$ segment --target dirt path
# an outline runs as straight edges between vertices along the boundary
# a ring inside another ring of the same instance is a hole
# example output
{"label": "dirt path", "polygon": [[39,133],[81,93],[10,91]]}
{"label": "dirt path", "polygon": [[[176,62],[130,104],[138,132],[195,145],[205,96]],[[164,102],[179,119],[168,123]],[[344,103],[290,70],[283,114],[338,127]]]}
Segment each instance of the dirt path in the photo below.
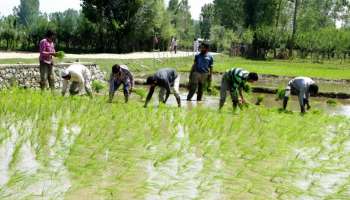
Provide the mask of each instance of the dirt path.
{"label": "dirt path", "polygon": [[[91,59],[135,59],[156,58],[166,58],[183,57],[192,56],[195,54],[192,52],[188,52],[180,51],[176,53],[178,54],[167,52],[139,52],[124,54],[66,54],[65,57],[68,58]],[[0,59],[17,59],[15,58],[29,59],[38,58],[38,53],[20,52],[0,52]]]}

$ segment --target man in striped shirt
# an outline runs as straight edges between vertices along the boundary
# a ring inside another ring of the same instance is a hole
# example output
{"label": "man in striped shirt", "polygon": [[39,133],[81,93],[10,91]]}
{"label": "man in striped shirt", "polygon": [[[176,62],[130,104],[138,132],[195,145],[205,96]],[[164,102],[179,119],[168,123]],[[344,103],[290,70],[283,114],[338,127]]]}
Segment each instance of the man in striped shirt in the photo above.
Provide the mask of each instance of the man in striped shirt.
{"label": "man in striped shirt", "polygon": [[109,102],[111,103],[113,99],[115,92],[115,90],[116,92],[122,83],[123,85],[123,90],[125,99],[125,103],[127,103],[129,98],[129,96],[134,86],[134,79],[132,73],[131,73],[126,65],[117,65],[119,64],[112,66],[112,72],[110,78]]}
{"label": "man in striped shirt", "polygon": [[[226,100],[227,92],[228,91],[230,92],[233,104],[234,109],[236,109],[239,104],[245,104],[246,102],[243,95],[243,89],[246,83],[249,82],[253,83],[254,82],[258,81],[258,74],[253,72],[249,72],[240,68],[231,68],[233,69],[227,71],[223,76],[221,85],[220,96],[220,110],[224,105]],[[239,100],[238,95],[239,95],[241,99],[241,103]]]}
{"label": "man in striped shirt", "polygon": [[313,96],[317,94],[319,89],[315,82],[310,78],[306,77],[297,77],[289,81],[287,88],[286,86],[286,88],[285,95],[283,103],[283,109],[286,109],[290,94],[292,93],[298,95],[299,102],[301,110],[301,113],[305,113],[305,106],[307,106],[307,110],[311,109],[311,107],[309,103],[309,95]]}

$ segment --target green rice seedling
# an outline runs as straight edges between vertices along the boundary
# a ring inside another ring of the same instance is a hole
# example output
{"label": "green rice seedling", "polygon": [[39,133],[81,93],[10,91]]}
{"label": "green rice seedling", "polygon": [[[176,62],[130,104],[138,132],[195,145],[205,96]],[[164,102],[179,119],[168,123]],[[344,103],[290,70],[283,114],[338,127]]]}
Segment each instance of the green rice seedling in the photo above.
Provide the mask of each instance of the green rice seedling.
{"label": "green rice seedling", "polygon": [[56,57],[60,60],[63,60],[65,56],[65,55],[64,51],[59,51],[56,53]]}
{"label": "green rice seedling", "polygon": [[325,102],[329,105],[332,106],[336,106],[337,105],[337,101],[333,99],[329,99]]}
{"label": "green rice seedling", "polygon": [[[40,165],[39,170],[33,171],[30,178],[25,174],[20,176],[15,173],[23,161],[21,153],[17,153],[9,171],[9,184],[1,187],[0,196],[15,199],[15,194],[30,198],[32,193],[26,190],[26,185],[33,185],[38,178],[45,177],[54,185],[60,186],[60,177],[70,183],[69,189],[61,192],[65,199],[85,198],[85,194],[94,199],[144,199],[167,198],[161,195],[175,194],[168,199],[179,197],[203,199],[223,199],[227,198],[242,199],[296,199],[305,195],[315,198],[321,198],[317,192],[320,185],[316,180],[310,190],[303,190],[297,187],[298,181],[313,173],[321,177],[348,170],[350,157],[346,152],[350,127],[348,118],[310,112],[303,116],[296,114],[280,114],[277,109],[268,109],[264,107],[252,106],[235,115],[230,112],[218,112],[214,109],[201,107],[189,110],[166,106],[142,108],[143,103],[138,99],[131,99],[128,104],[106,104],[104,96],[97,96],[93,99],[77,97],[73,98],[66,98],[32,90],[12,89],[0,92],[0,119],[7,119],[0,121],[0,135],[8,134],[9,124],[15,124],[18,129],[19,139],[14,151],[20,152],[20,146],[29,139],[35,152],[35,159]],[[330,188],[326,198],[336,198],[344,196],[350,185],[349,181],[339,182],[339,187]],[[42,198],[55,198],[52,188],[47,188]],[[11,136],[0,136],[0,150],[6,149],[6,138]],[[76,135],[71,127],[77,127],[81,130]],[[25,128],[28,120],[32,123],[31,128]],[[63,168],[53,169],[56,163]],[[330,159],[322,159],[322,155],[329,156]],[[190,191],[197,191],[193,197]],[[309,165],[315,163],[316,168]],[[66,175],[59,173],[65,171]]]}
{"label": "green rice seedling", "polygon": [[92,87],[95,92],[98,93],[99,93],[106,88],[106,85],[102,82],[98,80],[94,80],[92,83]]}
{"label": "green rice seedling", "polygon": [[252,92],[251,85],[248,83],[246,83],[243,87],[243,91],[247,93],[251,93]]}
{"label": "green rice seedling", "polygon": [[255,105],[261,105],[262,101],[263,103],[264,98],[264,97],[265,96],[261,95],[257,97]]}
{"label": "green rice seedling", "polygon": [[281,88],[278,88],[276,95],[276,100],[278,101],[279,100],[283,100],[284,96],[285,98],[285,93],[286,93],[285,89]]}
{"label": "green rice seedling", "polygon": [[144,100],[147,94],[147,91],[143,88],[133,88],[133,92],[141,98],[141,100]]}

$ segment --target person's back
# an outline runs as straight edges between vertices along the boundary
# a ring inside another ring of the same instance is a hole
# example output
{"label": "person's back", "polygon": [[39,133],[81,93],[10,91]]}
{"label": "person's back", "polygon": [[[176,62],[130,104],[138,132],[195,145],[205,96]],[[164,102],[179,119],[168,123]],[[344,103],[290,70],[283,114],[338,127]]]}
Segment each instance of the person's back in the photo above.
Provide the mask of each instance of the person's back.
{"label": "person's back", "polygon": [[171,92],[172,91],[177,101],[179,107],[181,107],[181,101],[179,93],[180,77],[177,73],[175,69],[169,68],[164,68],[159,70],[152,76],[147,77],[147,85],[150,85],[150,89],[148,94],[146,98],[145,106],[143,107],[147,107],[148,104],[151,99],[155,89],[157,86],[160,87],[159,96],[159,101],[166,103],[168,99]]}
{"label": "person's back", "polygon": [[293,79],[287,84],[290,86],[299,91],[303,89],[305,89],[309,86],[315,83],[311,78],[307,77],[297,77]]}
{"label": "person's back", "polygon": [[170,84],[174,82],[174,81],[177,77],[177,73],[176,70],[175,70],[171,68],[166,68],[158,70],[155,74],[155,78],[159,80],[161,80],[168,81]]}
{"label": "person's back", "polygon": [[86,77],[89,73],[89,71],[84,65],[80,64],[71,64],[67,69],[67,71],[71,74],[71,78],[70,80],[74,82],[84,82]]}
{"label": "person's back", "polygon": [[285,96],[283,102],[283,109],[286,109],[288,103],[289,97],[292,93],[296,93],[298,96],[301,112],[304,113],[305,111],[305,106],[307,106],[308,111],[311,107],[309,103],[309,99],[310,95],[316,95],[318,92],[318,87],[315,82],[311,78],[307,77],[297,77],[289,81],[285,91]]}
{"label": "person's back", "polygon": [[227,72],[228,77],[231,82],[232,80],[232,86],[235,88],[237,88],[246,82],[247,78],[248,78],[249,72],[240,68],[233,68]]}
{"label": "person's back", "polygon": [[[239,68],[233,68],[227,71],[226,71],[222,78],[221,86],[220,91],[220,103],[219,108],[221,109],[224,105],[226,99],[226,95],[227,91],[229,91],[232,99],[234,109],[236,109],[239,104],[243,104],[247,103],[246,102],[245,99],[243,95],[243,90],[247,82],[253,83],[257,81],[258,81],[259,78],[257,73],[253,72],[249,72],[243,69]],[[241,103],[240,103],[239,99],[239,95],[240,97]]]}

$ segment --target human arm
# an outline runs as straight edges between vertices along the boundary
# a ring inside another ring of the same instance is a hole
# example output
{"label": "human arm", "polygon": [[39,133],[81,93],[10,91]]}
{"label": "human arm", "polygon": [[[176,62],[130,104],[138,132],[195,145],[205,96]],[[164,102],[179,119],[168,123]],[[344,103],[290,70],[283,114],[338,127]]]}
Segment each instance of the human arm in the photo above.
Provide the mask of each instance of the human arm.
{"label": "human arm", "polygon": [[169,87],[171,87],[169,81],[166,81],[164,84],[164,86],[166,90],[166,95],[164,100],[163,103],[166,103],[169,97],[171,92],[171,88]]}
{"label": "human arm", "polygon": [[56,53],[53,47],[53,51],[48,51],[46,47],[47,45],[47,41],[42,41],[41,43],[40,41],[39,50],[40,48],[40,53],[47,56],[56,56]]}
{"label": "human arm", "polygon": [[92,93],[91,80],[91,74],[89,70],[87,68],[84,73],[82,78],[83,78],[82,82],[84,83],[82,85],[81,83],[81,88],[82,90],[84,85],[85,89],[85,90],[89,97],[91,98],[93,97]]}
{"label": "human arm", "polygon": [[146,101],[144,107],[146,108],[148,104],[151,99],[155,89],[155,86],[151,86],[148,94],[146,98]]}
{"label": "human arm", "polygon": [[306,90],[305,89],[301,89],[299,92],[299,96],[298,96],[300,107],[302,113],[305,113],[305,106],[304,99],[306,95],[304,94],[306,94]]}
{"label": "human arm", "polygon": [[63,96],[64,96],[66,92],[68,85],[68,80],[64,79],[63,81],[62,92],[61,91],[62,95]]}
{"label": "human arm", "polygon": [[127,70],[127,76],[129,77],[130,83],[130,91],[131,93],[134,87],[134,78],[132,73],[131,72]]}
{"label": "human arm", "polygon": [[307,106],[307,110],[310,110],[311,108],[310,103],[309,105],[309,100],[310,94],[309,89],[305,94],[304,104]]}
{"label": "human arm", "polygon": [[109,101],[107,101],[111,103],[113,99],[114,95],[114,82],[113,73],[111,73],[109,81]]}
{"label": "human arm", "polygon": [[241,103],[244,104],[246,103],[246,101],[243,94],[243,87],[239,87],[238,91],[239,93],[239,95],[241,99]]}

